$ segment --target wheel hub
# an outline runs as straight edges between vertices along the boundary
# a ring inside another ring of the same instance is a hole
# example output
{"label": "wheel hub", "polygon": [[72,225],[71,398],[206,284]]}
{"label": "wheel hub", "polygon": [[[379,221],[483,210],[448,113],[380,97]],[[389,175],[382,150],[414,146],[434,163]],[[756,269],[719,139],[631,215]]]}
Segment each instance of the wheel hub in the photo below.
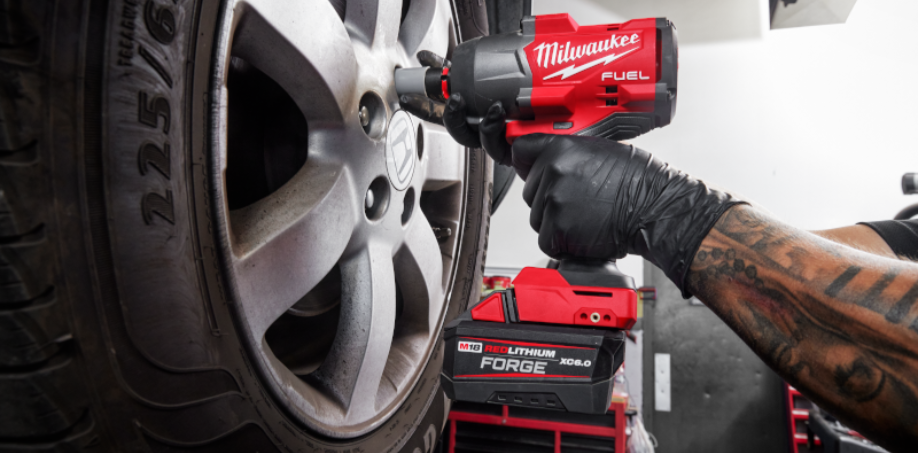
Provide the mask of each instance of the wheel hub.
{"label": "wheel hub", "polygon": [[416,140],[414,134],[414,126],[408,114],[403,111],[396,111],[390,123],[386,139],[386,163],[390,182],[396,190],[404,190],[410,183],[414,172],[416,153]]}

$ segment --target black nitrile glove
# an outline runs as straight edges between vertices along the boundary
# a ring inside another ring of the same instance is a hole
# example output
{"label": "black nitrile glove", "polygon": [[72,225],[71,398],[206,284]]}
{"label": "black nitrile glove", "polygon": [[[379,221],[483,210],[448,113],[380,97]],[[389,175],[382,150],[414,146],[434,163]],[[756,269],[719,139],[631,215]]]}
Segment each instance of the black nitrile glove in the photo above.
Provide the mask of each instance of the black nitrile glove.
{"label": "black nitrile glove", "polygon": [[[401,108],[425,121],[443,125],[454,139],[463,146],[474,148],[484,148],[496,162],[510,167],[510,146],[505,137],[506,114],[500,102],[495,103],[481,120],[477,131],[468,124],[465,102],[458,93],[452,95],[445,104],[417,94],[401,95],[399,101]],[[417,57],[421,65],[436,68],[450,67],[451,62],[432,52],[424,50],[417,53]]]}
{"label": "black nitrile glove", "polygon": [[443,124],[452,137],[462,145],[475,148],[483,148],[495,162],[507,166],[511,165],[511,145],[507,142],[505,133],[506,125],[506,113],[500,101],[494,103],[478,125],[477,133],[468,123],[465,100],[456,92],[447,101],[443,117]]}
{"label": "black nitrile glove", "polygon": [[512,164],[526,182],[523,193],[524,199],[531,208],[530,224],[539,234],[539,246],[547,254],[556,259],[572,258],[617,259],[629,254],[639,254],[662,269],[681,290],[686,298],[690,296],[685,285],[685,278],[695,254],[704,238],[720,217],[729,207],[743,202],[725,193],[710,189],[702,182],[654,158],[651,154],[632,146],[600,138],[590,137],[535,134],[518,138],[512,146]]}

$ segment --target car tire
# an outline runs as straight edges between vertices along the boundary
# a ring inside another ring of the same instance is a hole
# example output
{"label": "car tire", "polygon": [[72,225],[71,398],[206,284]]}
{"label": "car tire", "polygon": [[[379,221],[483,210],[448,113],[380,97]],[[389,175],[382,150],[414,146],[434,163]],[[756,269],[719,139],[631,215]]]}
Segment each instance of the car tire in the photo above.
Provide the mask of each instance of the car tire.
{"label": "car tire", "polygon": [[[316,429],[296,416],[262,369],[244,335],[222,236],[227,227],[218,215],[224,194],[208,151],[220,129],[213,70],[226,2],[185,0],[115,0],[55,1],[9,0],[0,15],[0,267],[0,451],[212,451],[431,452],[444,425],[449,404],[438,384],[443,344],[437,337],[407,395],[379,424],[355,436],[338,436]],[[491,203],[492,162],[481,149],[469,149],[465,160],[464,193],[451,280],[441,323],[458,315],[480,296]],[[487,34],[487,19],[481,2],[458,0],[450,5],[457,41]]]}

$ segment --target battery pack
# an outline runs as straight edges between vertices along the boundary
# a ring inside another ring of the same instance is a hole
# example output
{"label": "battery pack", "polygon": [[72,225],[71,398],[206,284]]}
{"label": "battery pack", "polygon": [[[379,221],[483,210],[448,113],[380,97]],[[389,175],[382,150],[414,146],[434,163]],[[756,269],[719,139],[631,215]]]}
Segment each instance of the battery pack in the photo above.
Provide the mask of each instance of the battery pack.
{"label": "battery pack", "polygon": [[590,414],[604,414],[609,406],[612,395],[614,373],[622,364],[624,357],[624,332],[620,330],[510,323],[480,322],[466,319],[458,319],[447,326],[445,332],[445,354],[441,383],[448,397],[454,400],[549,409]]}

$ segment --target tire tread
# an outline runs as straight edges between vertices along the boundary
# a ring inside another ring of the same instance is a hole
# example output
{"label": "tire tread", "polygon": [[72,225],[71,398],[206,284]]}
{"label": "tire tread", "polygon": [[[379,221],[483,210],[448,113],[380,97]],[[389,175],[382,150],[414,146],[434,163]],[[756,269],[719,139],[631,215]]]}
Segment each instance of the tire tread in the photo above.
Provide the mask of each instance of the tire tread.
{"label": "tire tread", "polygon": [[50,82],[47,71],[42,68],[42,42],[49,25],[43,12],[45,6],[23,0],[6,0],[0,14],[0,408],[0,451],[77,451],[95,442],[94,426],[75,361],[77,349],[63,304],[57,299],[54,282],[59,260],[52,242],[45,235],[45,224],[53,215],[54,201],[48,180],[50,171],[41,158],[41,143],[38,138],[43,128],[44,87]]}

